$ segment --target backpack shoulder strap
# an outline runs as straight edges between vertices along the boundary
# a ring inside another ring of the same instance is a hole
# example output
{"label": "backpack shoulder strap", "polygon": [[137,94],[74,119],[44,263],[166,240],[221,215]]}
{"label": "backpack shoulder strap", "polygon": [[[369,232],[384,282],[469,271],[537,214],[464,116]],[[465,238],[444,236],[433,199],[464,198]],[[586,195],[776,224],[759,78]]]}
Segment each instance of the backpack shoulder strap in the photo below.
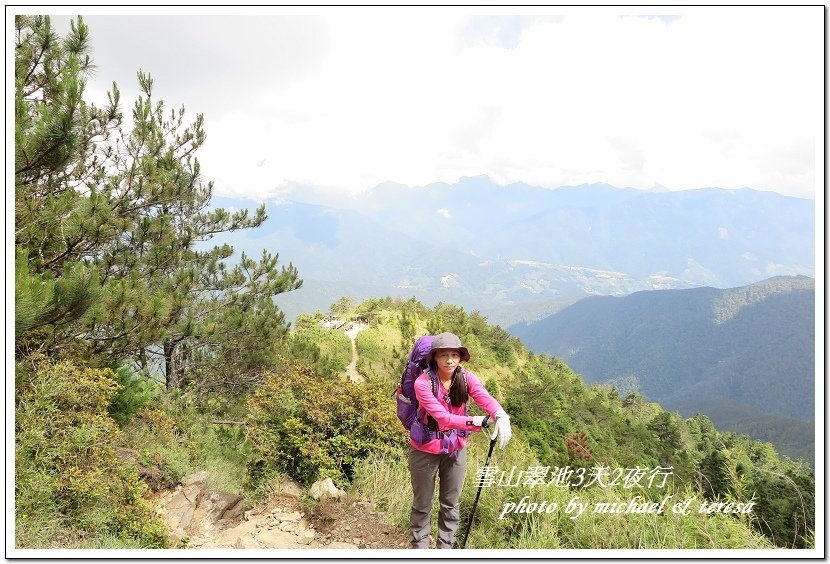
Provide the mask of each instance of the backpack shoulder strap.
{"label": "backpack shoulder strap", "polygon": [[468,380],[467,376],[468,372],[466,368],[462,367],[461,372],[464,379],[465,388],[467,391],[468,397],[468,401],[464,405],[464,415],[466,416],[468,412],[469,396],[469,389]]}
{"label": "backpack shoulder strap", "polygon": [[[429,367],[424,370],[430,380],[432,391],[434,396],[438,399],[438,394],[437,379]],[[418,403],[417,411],[423,422],[428,424],[430,420],[435,421],[426,411],[424,407]]]}
{"label": "backpack shoulder strap", "polygon": [[438,395],[438,381],[437,377],[433,374],[432,370],[428,367],[425,371],[430,379],[433,394],[437,399]]}

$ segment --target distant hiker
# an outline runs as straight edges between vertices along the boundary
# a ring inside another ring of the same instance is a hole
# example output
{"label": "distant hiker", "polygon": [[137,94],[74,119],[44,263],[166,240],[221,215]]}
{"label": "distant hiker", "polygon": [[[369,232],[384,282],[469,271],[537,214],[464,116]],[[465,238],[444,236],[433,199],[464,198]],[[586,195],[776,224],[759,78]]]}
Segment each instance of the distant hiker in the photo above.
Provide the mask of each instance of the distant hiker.
{"label": "distant hiker", "polygon": [[[428,368],[420,373],[415,382],[415,393],[421,413],[411,429],[408,461],[413,492],[413,501],[410,519],[412,548],[429,548],[429,537],[431,526],[431,514],[436,476],[439,481],[439,505],[437,549],[451,549],[460,520],[460,495],[464,480],[467,457],[465,446],[469,433],[487,427],[491,419],[495,420],[492,440],[499,436],[501,449],[505,447],[512,435],[509,417],[498,402],[492,397],[474,374],[461,367],[460,363],[470,360],[470,354],[455,334],[443,333],[434,337],[428,359]],[[467,416],[466,404],[470,397],[489,415]]]}

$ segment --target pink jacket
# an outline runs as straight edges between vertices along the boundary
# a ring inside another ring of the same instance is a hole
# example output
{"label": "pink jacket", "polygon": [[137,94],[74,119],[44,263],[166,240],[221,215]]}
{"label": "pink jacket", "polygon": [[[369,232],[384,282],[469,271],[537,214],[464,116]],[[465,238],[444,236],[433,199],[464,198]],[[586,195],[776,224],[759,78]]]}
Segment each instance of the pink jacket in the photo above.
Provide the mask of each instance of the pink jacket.
{"label": "pink jacket", "polygon": [[[439,384],[437,398],[433,393],[431,382],[429,376],[426,372],[422,372],[415,381],[414,386],[416,398],[421,406],[434,418],[440,431],[447,431],[453,429],[471,431],[481,431],[480,427],[473,425],[471,415],[464,416],[466,405],[451,406],[447,395]],[[466,376],[469,397],[494,420],[496,412],[503,408],[496,399],[492,397],[474,374],[464,369]],[[436,454],[441,453],[442,441],[439,437],[428,441],[423,444],[418,444],[411,438],[409,443],[415,448],[424,452]],[[454,450],[462,450],[466,444],[466,436],[458,436],[458,447]]]}

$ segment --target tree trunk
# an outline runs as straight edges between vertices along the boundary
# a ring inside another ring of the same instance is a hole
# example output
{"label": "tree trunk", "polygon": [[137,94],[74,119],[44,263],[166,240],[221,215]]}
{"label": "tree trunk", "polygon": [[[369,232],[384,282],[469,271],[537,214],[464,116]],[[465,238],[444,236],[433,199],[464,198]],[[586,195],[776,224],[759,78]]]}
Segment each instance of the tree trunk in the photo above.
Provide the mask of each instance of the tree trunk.
{"label": "tree trunk", "polygon": [[164,342],[165,384],[168,389],[178,387],[178,378],[175,372],[175,366],[173,358],[176,346],[176,341],[169,339]]}

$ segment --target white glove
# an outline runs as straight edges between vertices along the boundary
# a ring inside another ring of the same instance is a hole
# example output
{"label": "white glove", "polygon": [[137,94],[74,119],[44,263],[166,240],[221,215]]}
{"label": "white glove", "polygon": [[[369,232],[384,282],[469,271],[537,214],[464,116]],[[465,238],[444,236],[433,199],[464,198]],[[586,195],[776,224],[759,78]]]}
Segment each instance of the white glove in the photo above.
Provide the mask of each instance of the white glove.
{"label": "white glove", "polygon": [[485,428],[489,426],[489,415],[485,415],[481,416],[472,416],[472,422],[474,426]]}
{"label": "white glove", "polygon": [[490,440],[494,440],[497,436],[500,437],[500,448],[504,449],[507,443],[511,440],[512,434],[509,417],[503,409],[501,409],[495,413],[496,420],[493,433]]}

